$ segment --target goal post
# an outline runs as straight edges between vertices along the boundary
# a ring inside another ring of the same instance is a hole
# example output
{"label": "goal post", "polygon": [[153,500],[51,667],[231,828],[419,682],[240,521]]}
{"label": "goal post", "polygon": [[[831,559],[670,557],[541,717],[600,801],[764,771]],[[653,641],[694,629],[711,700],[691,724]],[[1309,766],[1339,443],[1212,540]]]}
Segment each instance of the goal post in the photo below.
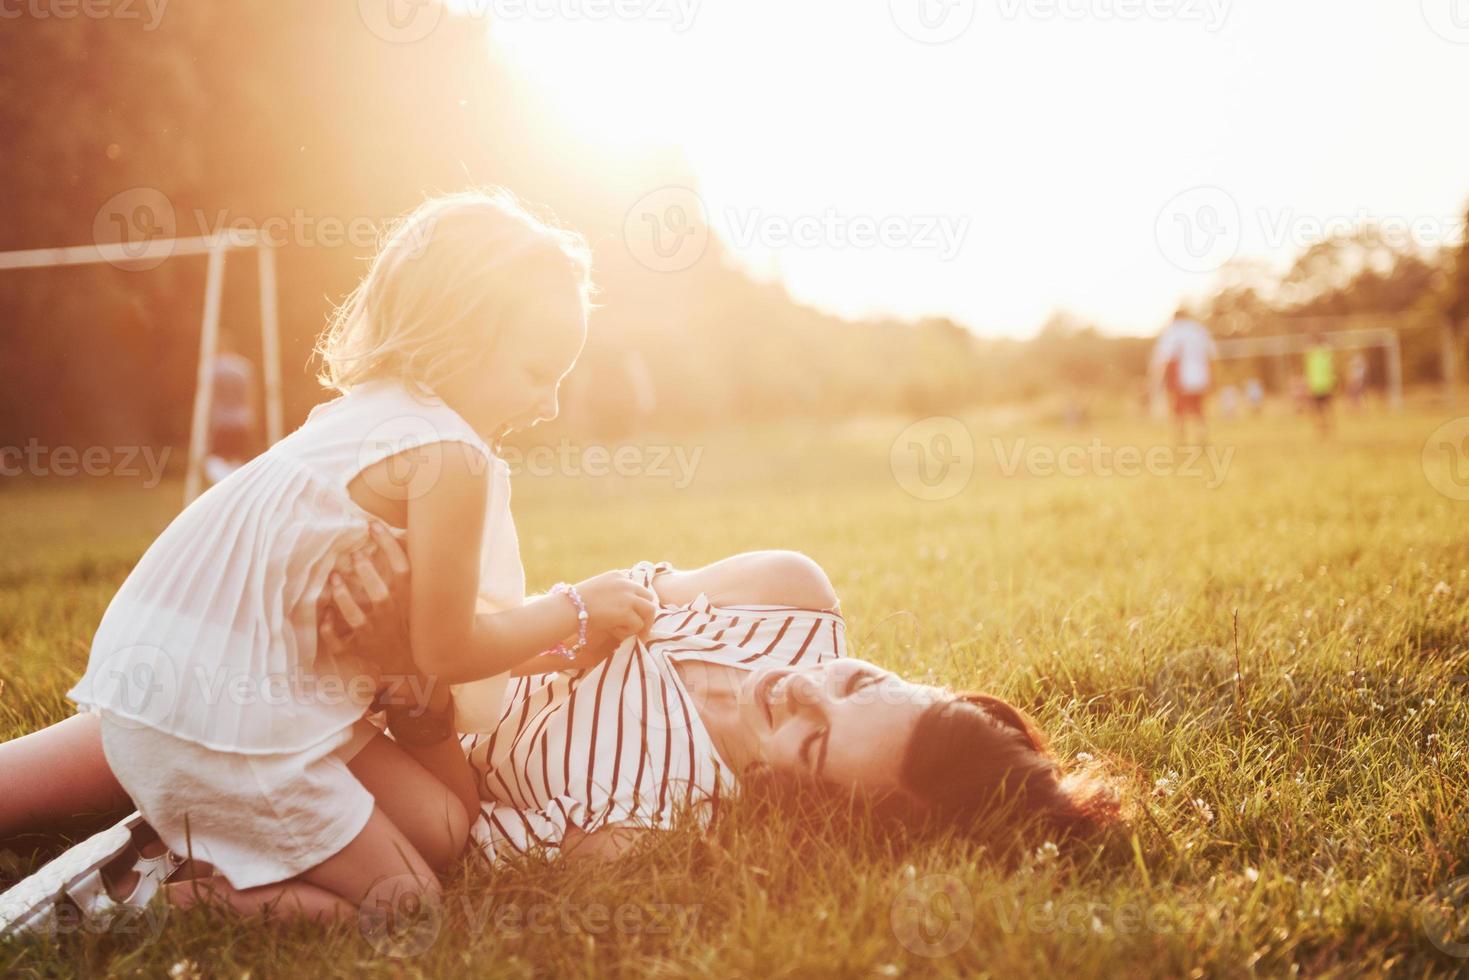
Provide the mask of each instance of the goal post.
{"label": "goal post", "polygon": [[1316,346],[1312,338],[1317,333],[1326,338],[1327,345],[1334,350],[1355,350],[1381,348],[1385,351],[1389,405],[1395,410],[1401,409],[1403,402],[1403,375],[1400,337],[1397,328],[1381,327],[1331,330],[1310,320],[1302,319],[1303,332],[1275,336],[1219,339],[1216,343],[1219,360],[1301,355]]}
{"label": "goal post", "polygon": [[208,450],[209,418],[213,403],[213,361],[217,352],[226,256],[232,250],[256,250],[257,261],[267,443],[273,444],[283,436],[280,351],[275,248],[251,231],[234,229],[215,235],[187,238],[159,238],[137,243],[113,243],[0,252],[0,270],[47,268],[107,264],[123,268],[142,263],[156,265],[169,258],[198,255],[208,256],[203,313],[201,318],[199,360],[191,419],[188,462],[185,476],[184,505],[192,501],[202,491],[204,458]]}

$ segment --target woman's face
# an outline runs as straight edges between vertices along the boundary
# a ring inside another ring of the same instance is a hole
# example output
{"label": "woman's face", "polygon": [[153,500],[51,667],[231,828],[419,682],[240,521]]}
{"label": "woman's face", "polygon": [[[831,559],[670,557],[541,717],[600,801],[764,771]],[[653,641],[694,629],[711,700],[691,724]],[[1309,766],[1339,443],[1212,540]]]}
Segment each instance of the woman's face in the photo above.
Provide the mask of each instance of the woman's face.
{"label": "woman's face", "polygon": [[783,774],[816,778],[830,783],[877,792],[899,788],[899,769],[908,741],[923,710],[944,695],[939,689],[911,683],[893,673],[861,660],[845,658],[807,667],[782,667],[751,671],[739,689],[741,719],[754,735],[758,759]]}

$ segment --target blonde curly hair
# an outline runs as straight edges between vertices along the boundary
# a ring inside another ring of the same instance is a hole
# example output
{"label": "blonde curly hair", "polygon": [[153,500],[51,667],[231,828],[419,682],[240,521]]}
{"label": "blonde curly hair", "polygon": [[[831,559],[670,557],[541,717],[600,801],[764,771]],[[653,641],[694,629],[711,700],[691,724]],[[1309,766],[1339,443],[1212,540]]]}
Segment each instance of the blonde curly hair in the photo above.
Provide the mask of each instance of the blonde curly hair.
{"label": "blonde curly hair", "polygon": [[344,392],[367,381],[392,378],[421,393],[432,392],[441,382],[480,360],[502,329],[507,307],[517,299],[559,281],[577,290],[585,308],[591,307],[591,252],[584,237],[536,214],[507,190],[489,187],[430,198],[392,225],[385,233],[365,277],[333,313],[314,350],[323,363],[317,377],[323,385]]}

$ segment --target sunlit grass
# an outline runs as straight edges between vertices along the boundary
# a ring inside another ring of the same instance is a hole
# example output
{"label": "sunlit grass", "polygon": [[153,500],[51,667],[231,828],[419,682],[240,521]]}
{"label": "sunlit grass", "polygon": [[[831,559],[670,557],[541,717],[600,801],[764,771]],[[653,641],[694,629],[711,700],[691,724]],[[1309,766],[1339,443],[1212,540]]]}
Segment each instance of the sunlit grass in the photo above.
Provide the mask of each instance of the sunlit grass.
{"label": "sunlit grass", "polygon": [[[1134,835],[1091,860],[1037,855],[1013,869],[952,841],[899,854],[836,829],[801,837],[738,812],[713,844],[684,831],[614,867],[593,870],[541,866],[468,870],[451,884],[439,934],[419,955],[400,961],[382,957],[353,930],[253,929],[199,913],[170,917],[157,937],[112,935],[0,948],[0,972],[156,974],[175,966],[211,974],[640,975],[1149,975],[1431,973],[1465,968],[1431,943],[1420,918],[1432,893],[1469,870],[1466,683],[1469,679],[1469,506],[1435,491],[1421,465],[1422,445],[1441,417],[1349,419],[1335,442],[1317,443],[1304,420],[1282,417],[1216,428],[1215,446],[1234,452],[1216,489],[1206,477],[1003,474],[991,439],[1050,445],[1167,446],[1167,432],[1140,422],[1101,424],[1093,431],[972,417],[976,472],[964,491],[946,501],[915,500],[890,473],[889,448],[910,419],[723,435],[680,443],[703,452],[692,484],[675,490],[669,477],[519,477],[514,488],[523,552],[533,589],[647,558],[691,566],[740,550],[781,546],[806,551],[827,567],[842,597],[852,652],[917,678],[996,692],[1032,711],[1063,751],[1113,759],[1141,804]],[[119,579],[176,506],[176,486],[146,491],[118,484],[0,486],[0,737],[12,737],[65,716],[64,691],[83,665],[91,632]],[[29,856],[4,856],[7,879],[30,868]]]}

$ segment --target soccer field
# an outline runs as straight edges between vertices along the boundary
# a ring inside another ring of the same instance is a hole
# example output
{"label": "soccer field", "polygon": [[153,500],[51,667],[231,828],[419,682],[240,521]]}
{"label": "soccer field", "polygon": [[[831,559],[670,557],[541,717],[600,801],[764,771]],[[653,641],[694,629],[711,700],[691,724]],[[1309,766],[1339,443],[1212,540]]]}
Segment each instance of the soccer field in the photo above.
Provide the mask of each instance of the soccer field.
{"label": "soccer field", "polygon": [[[898,853],[838,830],[800,837],[736,811],[710,842],[686,831],[608,868],[467,867],[449,885],[444,903],[388,957],[353,929],[259,928],[200,912],[155,915],[109,933],[0,946],[0,975],[459,975],[1104,976],[1427,974],[1469,970],[1469,777],[1469,632],[1469,466],[1446,416],[1417,410],[1401,415],[1340,416],[1337,436],[1321,442],[1303,417],[1281,416],[1216,425],[1208,455],[1174,451],[1164,426],[1105,421],[1086,431],[991,415],[952,421],[875,420],[638,443],[617,476],[583,448],[526,456],[514,485],[516,517],[531,589],[652,558],[690,567],[742,550],[786,547],[810,553],[831,574],[848,621],[849,652],[918,680],[991,691],[1029,710],[1063,753],[1109,758],[1139,806],[1131,831],[1088,861],[1041,849],[1017,862],[950,840]],[[85,664],[91,634],[117,584],[179,504],[178,485],[23,478],[0,487],[0,739],[15,737],[68,715],[64,692]],[[40,855],[0,852],[0,878],[9,883],[34,867]]]}

